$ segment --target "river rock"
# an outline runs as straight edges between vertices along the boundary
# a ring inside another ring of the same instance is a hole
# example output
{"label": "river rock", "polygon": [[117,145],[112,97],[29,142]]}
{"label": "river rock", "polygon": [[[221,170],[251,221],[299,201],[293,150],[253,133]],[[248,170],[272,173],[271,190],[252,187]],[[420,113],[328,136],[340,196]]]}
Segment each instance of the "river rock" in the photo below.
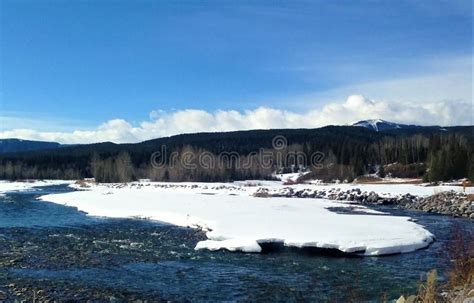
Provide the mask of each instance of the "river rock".
{"label": "river rock", "polygon": [[370,203],[374,203],[378,201],[379,197],[379,195],[372,191],[367,198],[367,201]]}
{"label": "river rock", "polygon": [[380,195],[372,191],[370,192],[362,191],[358,188],[343,190],[336,188],[317,190],[306,189],[300,190],[295,190],[291,187],[287,187],[279,189],[260,187],[253,195],[257,197],[286,197],[309,198],[317,198],[342,201],[356,202],[361,204],[388,205],[393,205],[403,208],[441,214],[474,219],[474,203],[467,194],[456,191],[450,191],[438,193],[427,197],[419,197],[408,193],[403,195],[391,195],[388,193]]}
{"label": "river rock", "polygon": [[406,303],[406,300],[404,296],[403,295],[401,296],[397,299],[396,303]]}

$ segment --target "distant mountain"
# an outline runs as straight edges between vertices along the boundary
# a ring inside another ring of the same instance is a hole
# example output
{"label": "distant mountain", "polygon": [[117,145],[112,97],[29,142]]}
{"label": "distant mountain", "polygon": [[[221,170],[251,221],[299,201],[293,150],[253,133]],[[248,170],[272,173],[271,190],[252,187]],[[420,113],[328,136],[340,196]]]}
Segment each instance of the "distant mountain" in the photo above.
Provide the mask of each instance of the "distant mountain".
{"label": "distant mountain", "polygon": [[13,138],[11,139],[0,139],[0,153],[22,152],[27,151],[34,151],[50,149],[55,149],[61,147],[61,144],[54,142],[36,141],[17,139]]}
{"label": "distant mountain", "polygon": [[372,119],[370,120],[365,120],[352,124],[352,126],[362,127],[370,129],[376,131],[376,132],[397,129],[418,128],[422,127],[418,125],[413,125],[401,124],[387,121],[379,119]]}

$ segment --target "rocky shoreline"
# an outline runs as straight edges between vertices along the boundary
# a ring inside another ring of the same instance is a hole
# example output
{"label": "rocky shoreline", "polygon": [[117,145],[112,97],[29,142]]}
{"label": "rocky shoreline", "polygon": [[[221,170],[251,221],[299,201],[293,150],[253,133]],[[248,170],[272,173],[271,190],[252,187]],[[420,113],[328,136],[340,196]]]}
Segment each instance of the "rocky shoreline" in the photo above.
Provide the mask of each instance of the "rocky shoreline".
{"label": "rocky shoreline", "polygon": [[322,189],[312,189],[308,188],[302,189],[296,189],[292,187],[286,187],[279,189],[260,187],[253,195],[256,197],[282,197],[305,198],[317,198],[341,201],[347,201],[364,205],[390,205],[412,210],[417,210],[426,212],[474,219],[474,202],[471,197],[467,194],[451,190],[424,197],[408,194],[400,195],[378,194],[372,191],[369,192],[356,188],[345,190],[338,188],[332,188],[328,190]]}

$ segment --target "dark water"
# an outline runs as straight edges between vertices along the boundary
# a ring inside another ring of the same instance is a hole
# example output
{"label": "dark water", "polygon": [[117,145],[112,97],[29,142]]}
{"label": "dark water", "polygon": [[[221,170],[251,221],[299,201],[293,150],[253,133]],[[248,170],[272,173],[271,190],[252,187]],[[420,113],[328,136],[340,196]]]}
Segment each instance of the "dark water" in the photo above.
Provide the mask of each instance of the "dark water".
{"label": "dark water", "polygon": [[470,221],[441,216],[387,209],[396,214],[410,215],[428,228],[438,239],[429,248],[412,253],[391,256],[358,258],[312,255],[290,250],[265,254],[246,254],[242,253],[194,251],[195,244],[206,237],[201,232],[143,220],[91,218],[73,208],[46,202],[37,201],[36,197],[48,193],[69,191],[66,186],[52,186],[19,193],[9,193],[0,198],[0,291],[6,292],[10,299],[45,299],[117,301],[138,299],[188,301],[283,301],[346,302],[350,297],[360,301],[378,302],[384,294],[391,298],[396,298],[405,293],[415,293],[420,279],[431,269],[436,267],[442,275],[448,264],[445,248],[453,224],[472,230],[474,224]]}

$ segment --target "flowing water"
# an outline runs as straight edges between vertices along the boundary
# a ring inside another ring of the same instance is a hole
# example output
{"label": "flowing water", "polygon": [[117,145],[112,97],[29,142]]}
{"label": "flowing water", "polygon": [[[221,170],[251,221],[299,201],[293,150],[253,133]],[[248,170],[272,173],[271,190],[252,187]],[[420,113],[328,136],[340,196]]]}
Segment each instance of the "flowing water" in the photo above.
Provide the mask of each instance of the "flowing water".
{"label": "flowing water", "polygon": [[416,292],[418,283],[430,269],[437,268],[442,277],[449,263],[445,250],[451,229],[455,225],[465,229],[474,230],[473,221],[392,209],[383,209],[397,215],[410,215],[434,234],[437,239],[429,248],[406,254],[378,257],[342,257],[315,255],[303,251],[287,250],[264,254],[246,254],[242,253],[197,251],[193,249],[196,243],[206,237],[202,232],[151,221],[128,219],[93,218],[74,208],[36,200],[39,195],[71,191],[66,185],[37,188],[28,191],[7,193],[0,197],[0,290],[8,295],[9,300],[20,299],[52,299],[73,300],[96,299],[102,301],[117,301],[134,299],[188,301],[285,301],[346,302],[350,297],[360,301],[378,302],[384,294],[393,299],[403,294]]}

